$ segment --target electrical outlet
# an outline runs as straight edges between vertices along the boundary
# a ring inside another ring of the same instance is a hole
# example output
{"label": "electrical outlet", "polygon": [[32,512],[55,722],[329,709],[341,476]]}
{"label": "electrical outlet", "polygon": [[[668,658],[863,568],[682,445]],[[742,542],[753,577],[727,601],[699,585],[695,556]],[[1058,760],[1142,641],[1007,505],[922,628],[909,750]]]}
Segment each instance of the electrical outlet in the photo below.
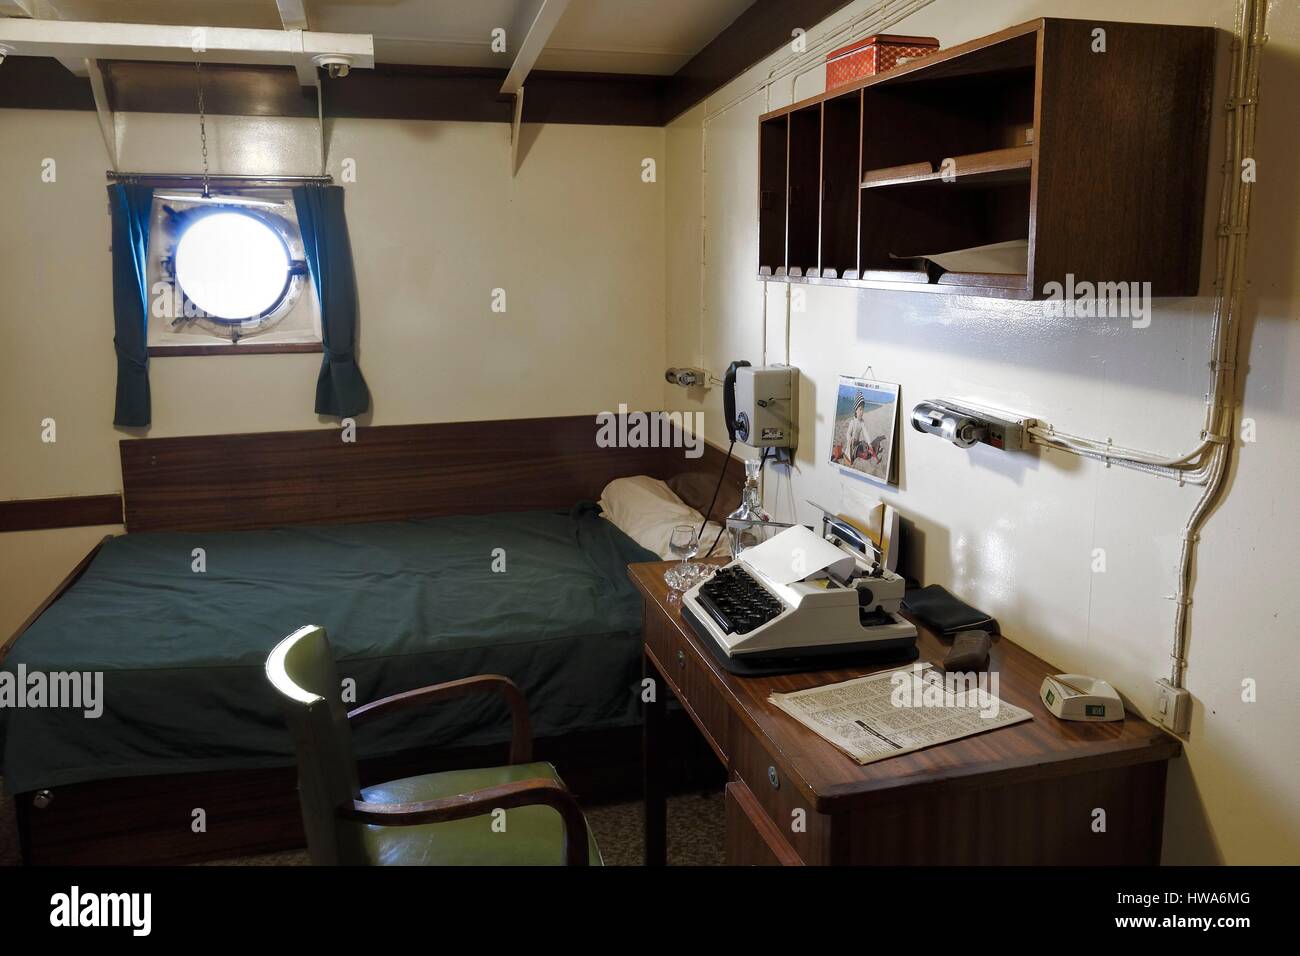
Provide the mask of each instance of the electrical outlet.
{"label": "electrical outlet", "polygon": [[1191,706],[1190,693],[1184,688],[1175,688],[1168,679],[1162,678],[1156,681],[1155,709],[1152,718],[1155,722],[1176,734],[1186,734],[1190,728]]}

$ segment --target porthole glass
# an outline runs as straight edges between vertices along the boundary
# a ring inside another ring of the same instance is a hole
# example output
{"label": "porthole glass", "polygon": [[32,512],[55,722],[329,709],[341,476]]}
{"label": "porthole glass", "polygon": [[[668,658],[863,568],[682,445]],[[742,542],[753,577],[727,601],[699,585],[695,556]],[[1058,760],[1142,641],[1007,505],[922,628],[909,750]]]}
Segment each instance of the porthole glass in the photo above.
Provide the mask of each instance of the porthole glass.
{"label": "porthole glass", "polygon": [[261,217],[238,211],[220,211],[197,217],[187,225],[177,242],[175,253],[175,277],[186,297],[209,317],[219,320],[240,321],[269,314],[282,302],[290,284],[292,263],[284,240],[273,226]]}

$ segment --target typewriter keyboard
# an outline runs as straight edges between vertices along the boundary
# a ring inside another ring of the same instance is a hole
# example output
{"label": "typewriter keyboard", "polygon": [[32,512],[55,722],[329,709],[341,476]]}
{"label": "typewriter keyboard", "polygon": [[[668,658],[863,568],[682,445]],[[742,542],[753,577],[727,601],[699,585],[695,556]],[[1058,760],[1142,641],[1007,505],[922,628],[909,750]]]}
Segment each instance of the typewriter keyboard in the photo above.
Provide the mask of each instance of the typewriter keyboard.
{"label": "typewriter keyboard", "polygon": [[701,585],[697,601],[724,633],[747,633],[775,618],[785,610],[784,605],[764,588],[742,567],[734,566],[719,571],[710,579]]}

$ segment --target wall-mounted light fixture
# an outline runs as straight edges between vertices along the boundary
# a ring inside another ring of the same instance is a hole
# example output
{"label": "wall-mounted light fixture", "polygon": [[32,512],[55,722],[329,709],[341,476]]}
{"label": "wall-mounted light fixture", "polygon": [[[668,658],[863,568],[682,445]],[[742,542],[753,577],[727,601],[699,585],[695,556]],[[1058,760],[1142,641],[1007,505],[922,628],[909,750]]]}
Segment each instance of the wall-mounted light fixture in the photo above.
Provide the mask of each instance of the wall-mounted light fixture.
{"label": "wall-mounted light fixture", "polygon": [[1003,450],[1022,450],[1028,448],[1029,442],[1028,428],[1036,424],[1036,419],[1009,412],[955,402],[949,399],[925,400],[914,407],[911,420],[914,430],[939,436],[961,448],[967,448],[977,443],[984,443]]}
{"label": "wall-mounted light fixture", "polygon": [[313,57],[313,62],[317,67],[326,69],[330,79],[339,79],[348,76],[353,63],[350,57],[344,55],[332,54],[320,54]]}
{"label": "wall-mounted light fixture", "polygon": [[690,367],[673,367],[667,369],[665,373],[666,382],[683,387],[699,387],[708,388],[710,384],[710,376],[707,370]]}

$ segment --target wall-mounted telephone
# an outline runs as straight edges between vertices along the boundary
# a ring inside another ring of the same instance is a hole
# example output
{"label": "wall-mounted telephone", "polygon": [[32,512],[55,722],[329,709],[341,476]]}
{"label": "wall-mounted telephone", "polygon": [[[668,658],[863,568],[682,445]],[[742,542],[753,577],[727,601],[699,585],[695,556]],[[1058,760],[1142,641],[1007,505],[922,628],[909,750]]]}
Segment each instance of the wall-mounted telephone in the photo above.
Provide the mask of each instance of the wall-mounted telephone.
{"label": "wall-mounted telephone", "polygon": [[724,417],[730,440],[741,442],[755,448],[792,449],[797,447],[797,421],[798,369],[791,366],[775,366],[753,367],[749,362],[741,360],[729,364],[724,380]]}
{"label": "wall-mounted telephone", "polygon": [[724,418],[730,442],[740,441],[748,443],[749,422],[747,417],[743,422],[738,421],[736,405],[735,389],[738,369],[742,367],[750,367],[751,363],[744,360],[738,360],[730,363],[724,377],[724,390],[723,394],[724,410]]}

